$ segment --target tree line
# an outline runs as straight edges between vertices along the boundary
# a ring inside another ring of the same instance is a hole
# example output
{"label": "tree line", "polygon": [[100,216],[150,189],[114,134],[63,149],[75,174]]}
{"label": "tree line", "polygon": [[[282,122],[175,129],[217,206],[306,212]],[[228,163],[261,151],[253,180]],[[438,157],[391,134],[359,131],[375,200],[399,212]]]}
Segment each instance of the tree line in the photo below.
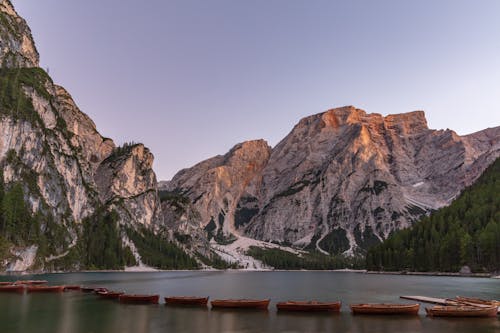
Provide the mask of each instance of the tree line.
{"label": "tree line", "polygon": [[395,232],[384,242],[371,248],[367,253],[366,262],[367,269],[393,271],[401,270],[420,271],[435,271],[456,272],[466,265],[470,267],[473,272],[489,272],[500,271],[500,158],[489,166],[477,181],[471,186],[465,189],[451,205],[443,208],[426,217],[408,229]]}

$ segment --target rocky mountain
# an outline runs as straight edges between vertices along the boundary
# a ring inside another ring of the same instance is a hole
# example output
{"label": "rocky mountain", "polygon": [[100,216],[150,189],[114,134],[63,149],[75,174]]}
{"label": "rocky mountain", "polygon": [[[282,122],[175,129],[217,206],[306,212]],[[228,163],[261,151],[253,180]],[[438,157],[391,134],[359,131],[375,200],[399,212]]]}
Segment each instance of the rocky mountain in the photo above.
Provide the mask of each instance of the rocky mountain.
{"label": "rocky mountain", "polygon": [[420,111],[393,115],[368,114],[362,110],[349,106],[334,109],[302,119],[285,138],[272,149],[263,141],[252,141],[239,144],[224,156],[217,156],[177,173],[170,182],[160,182],[160,188],[168,193],[176,193],[189,201],[200,214],[198,222],[214,240],[222,244],[235,238],[242,237],[306,249],[314,249],[331,254],[348,254],[363,253],[370,246],[386,238],[395,230],[406,228],[423,216],[434,210],[449,204],[465,186],[470,185],[500,154],[500,126],[461,137],[451,130],[433,130],[428,128],[424,113]]}
{"label": "rocky mountain", "polygon": [[[52,260],[64,257],[79,241],[82,230],[82,221],[93,217],[99,209],[117,212],[119,225],[144,225],[151,229],[162,225],[163,219],[156,187],[156,177],[152,169],[153,155],[141,144],[133,144],[117,147],[111,139],[102,136],[91,119],[80,111],[67,91],[54,83],[47,73],[39,67],[39,57],[29,28],[24,20],[16,12],[9,0],[1,0],[0,5],[0,159],[3,186],[7,192],[19,184],[29,212],[38,217],[33,221],[40,225],[32,230],[28,228],[25,237],[15,237],[7,231],[7,226],[23,223],[18,216],[10,217],[5,214],[11,204],[4,202],[1,246],[3,253],[1,267],[22,270],[35,267],[42,270]],[[42,251],[40,240],[41,236],[50,246]],[[31,239],[34,232],[38,238]]]}

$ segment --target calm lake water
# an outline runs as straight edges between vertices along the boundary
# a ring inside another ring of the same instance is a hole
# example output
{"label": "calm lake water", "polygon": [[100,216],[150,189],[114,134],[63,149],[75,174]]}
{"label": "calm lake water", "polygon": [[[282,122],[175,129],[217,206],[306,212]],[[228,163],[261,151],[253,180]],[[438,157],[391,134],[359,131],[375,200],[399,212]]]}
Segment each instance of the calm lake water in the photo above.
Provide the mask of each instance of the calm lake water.
{"label": "calm lake water", "polygon": [[[399,299],[399,295],[423,295],[439,297],[453,297],[457,295],[474,296],[492,299],[500,299],[500,280],[471,278],[414,276],[378,275],[336,272],[229,272],[165,272],[143,273],[76,273],[23,276],[22,279],[46,279],[52,284],[79,284],[103,286],[115,290],[122,290],[132,293],[157,293],[163,297],[169,295],[190,295],[209,296],[213,298],[271,298],[272,302],[268,311],[244,311],[167,307],[163,304],[157,305],[123,305],[115,301],[99,299],[96,295],[74,292],[66,292],[62,294],[18,294],[0,293],[0,332],[48,332],[52,333],[129,332],[293,332],[385,332],[455,332],[500,332],[500,318],[468,319],[434,319],[425,317],[423,306],[418,317],[351,316],[348,304],[363,302],[405,302]],[[311,300],[341,300],[343,304],[340,314],[278,314],[275,309],[275,302],[283,300]],[[17,280],[16,276],[0,276],[0,281]]]}

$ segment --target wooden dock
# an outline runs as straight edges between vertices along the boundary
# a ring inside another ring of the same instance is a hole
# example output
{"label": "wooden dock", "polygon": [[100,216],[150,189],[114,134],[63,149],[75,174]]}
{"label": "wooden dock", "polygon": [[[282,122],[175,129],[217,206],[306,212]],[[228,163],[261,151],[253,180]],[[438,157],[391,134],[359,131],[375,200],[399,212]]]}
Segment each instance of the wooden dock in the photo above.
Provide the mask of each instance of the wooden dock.
{"label": "wooden dock", "polygon": [[415,301],[433,304],[444,305],[450,305],[454,302],[450,302],[452,301],[446,299],[429,297],[423,296],[400,296],[401,299],[413,300]]}
{"label": "wooden dock", "polygon": [[[438,298],[423,296],[400,296],[401,299],[411,300],[426,303],[442,305],[467,305],[479,307],[483,308],[486,307],[490,307],[487,305],[474,303],[470,302],[462,301],[460,302],[456,300],[452,299],[448,299]],[[500,315],[500,305],[498,308],[498,312]]]}

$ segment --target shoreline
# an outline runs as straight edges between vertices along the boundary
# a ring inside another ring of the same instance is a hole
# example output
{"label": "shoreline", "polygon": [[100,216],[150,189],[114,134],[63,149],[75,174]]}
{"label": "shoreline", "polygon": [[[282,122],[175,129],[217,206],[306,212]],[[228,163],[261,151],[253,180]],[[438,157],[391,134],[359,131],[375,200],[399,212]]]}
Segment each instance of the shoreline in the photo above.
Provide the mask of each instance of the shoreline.
{"label": "shoreline", "polygon": [[497,276],[491,273],[477,273],[463,274],[452,272],[418,272],[396,271],[370,271],[362,269],[346,269],[324,270],[312,270],[296,269],[292,270],[280,269],[209,269],[187,270],[164,270],[156,269],[152,270],[149,268],[142,270],[92,270],[70,271],[42,272],[0,272],[0,276],[11,276],[32,275],[55,274],[89,273],[152,273],[175,272],[223,272],[227,271],[231,272],[323,272],[368,274],[379,275],[402,275],[425,276],[454,277],[490,278],[495,279],[500,279],[500,276]]}
{"label": "shoreline", "polygon": [[484,278],[500,278],[495,276],[491,273],[476,273],[464,274],[452,272],[423,272],[401,271],[366,271],[366,274],[370,274],[393,275],[403,275],[426,276],[438,276],[459,277],[463,277]]}

